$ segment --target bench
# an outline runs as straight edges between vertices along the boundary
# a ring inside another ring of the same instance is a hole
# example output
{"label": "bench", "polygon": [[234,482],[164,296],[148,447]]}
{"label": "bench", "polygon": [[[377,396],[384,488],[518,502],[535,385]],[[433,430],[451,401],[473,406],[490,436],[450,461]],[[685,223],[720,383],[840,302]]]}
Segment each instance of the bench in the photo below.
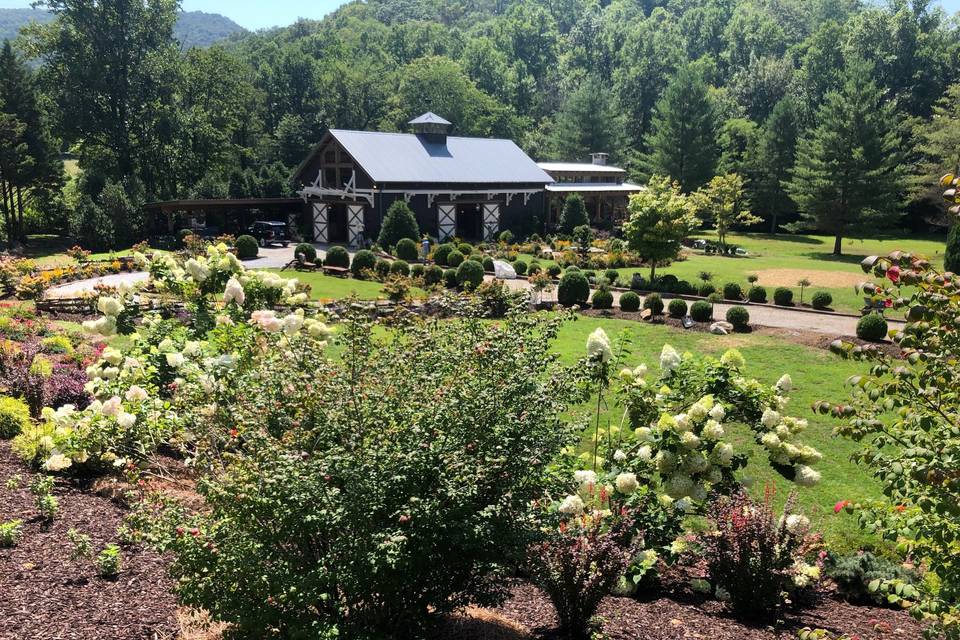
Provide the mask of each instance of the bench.
{"label": "bench", "polygon": [[324,273],[335,276],[340,277],[346,277],[350,274],[350,269],[345,267],[327,266],[322,266]]}

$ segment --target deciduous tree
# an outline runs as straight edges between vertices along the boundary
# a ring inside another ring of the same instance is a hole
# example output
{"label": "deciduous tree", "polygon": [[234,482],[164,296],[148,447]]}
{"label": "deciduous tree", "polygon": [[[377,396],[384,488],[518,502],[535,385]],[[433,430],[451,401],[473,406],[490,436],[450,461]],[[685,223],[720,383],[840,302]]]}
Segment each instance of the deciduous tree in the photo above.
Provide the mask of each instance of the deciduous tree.
{"label": "deciduous tree", "polygon": [[682,193],[679,184],[667,177],[655,175],[651,177],[645,190],[631,196],[628,208],[629,217],[623,228],[623,232],[629,247],[650,263],[651,268],[650,281],[654,280],[658,262],[675,258],[680,249],[681,243],[697,226],[699,221],[686,195]]}

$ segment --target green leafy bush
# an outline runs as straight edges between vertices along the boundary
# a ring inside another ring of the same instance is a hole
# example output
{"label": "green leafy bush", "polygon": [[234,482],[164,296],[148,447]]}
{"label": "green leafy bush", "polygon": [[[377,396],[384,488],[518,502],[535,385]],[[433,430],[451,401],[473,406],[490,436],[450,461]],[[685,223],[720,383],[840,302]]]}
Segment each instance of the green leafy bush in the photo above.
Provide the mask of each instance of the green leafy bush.
{"label": "green leafy bush", "polygon": [[368,271],[375,271],[378,258],[372,251],[364,249],[359,251],[355,254],[350,268],[354,276],[360,278]]}
{"label": "green leafy bush", "polygon": [[611,286],[616,286],[619,279],[619,272],[615,269],[609,269],[604,272],[604,276]]}
{"label": "green leafy bush", "polygon": [[954,223],[949,232],[944,254],[944,266],[945,270],[953,273],[960,273],[960,224]]}
{"label": "green leafy bush", "polygon": [[590,293],[590,285],[586,276],[578,270],[568,270],[561,276],[557,291],[557,298],[559,303],[565,306],[582,305],[586,303]]}
{"label": "green leafy bush", "polygon": [[348,268],[350,265],[350,258],[349,253],[343,246],[333,246],[326,252],[326,256],[324,260],[324,265],[333,267]]}
{"label": "green leafy bush", "polygon": [[525,275],[527,272],[527,265],[525,261],[517,259],[513,264],[514,269],[518,275]]}
{"label": "green leafy bush", "polygon": [[465,260],[465,255],[458,250],[453,250],[448,253],[446,260],[447,265],[452,268],[456,268],[460,266]]}
{"label": "green leafy bush", "polygon": [[644,298],[643,305],[644,309],[649,309],[654,316],[662,315],[664,304],[662,297],[659,293],[650,293]]}
{"label": "green leafy bush", "polygon": [[833,300],[832,295],[826,291],[818,291],[813,294],[811,301],[813,308],[819,310],[826,310],[831,307]]}
{"label": "green leafy bush", "polygon": [[508,230],[505,230],[499,234],[499,241],[505,244],[509,245],[513,244],[514,240],[514,236],[512,232]]}
{"label": "green leafy bush", "polygon": [[466,260],[457,268],[457,282],[462,288],[469,289],[476,289],[483,282],[484,276],[484,271],[482,265],[478,262],[474,260]]}
{"label": "green leafy bush", "polygon": [[636,290],[643,290],[646,286],[646,282],[642,274],[638,273],[633,273],[631,277],[630,288]]}
{"label": "green leafy bush", "polygon": [[639,310],[641,302],[640,296],[632,291],[624,292],[620,297],[620,309],[626,312],[635,312]]}
{"label": "green leafy bush", "polygon": [[312,263],[316,262],[317,254],[316,248],[312,244],[306,243],[300,243],[295,247],[294,256],[299,257],[306,262]]}
{"label": "green leafy bush", "polygon": [[396,201],[391,204],[385,216],[377,241],[381,247],[387,248],[396,246],[398,242],[405,238],[415,242],[420,238],[420,232],[416,217],[406,202],[401,199]]}
{"label": "green leafy bush", "polygon": [[28,405],[22,401],[18,399],[7,397],[0,397],[0,439],[9,439],[14,437],[28,429],[30,425],[30,411]]}
{"label": "green leafy bush", "polygon": [[0,523],[0,548],[8,548],[17,546],[22,535],[22,527],[23,521],[19,519],[15,519],[7,522]]}
{"label": "green leafy bush", "polygon": [[417,243],[413,240],[409,238],[402,238],[396,243],[395,250],[395,255],[398,259],[410,262],[416,261],[419,257]]}
{"label": "green leafy bush", "polygon": [[424,285],[430,286],[442,283],[444,274],[443,269],[437,265],[429,265],[424,272]]}
{"label": "green leafy bush", "polygon": [[561,274],[563,270],[561,266],[557,264],[552,264],[547,268],[547,272],[550,277],[554,278],[558,278]]}
{"label": "green leafy bush", "polygon": [[423,264],[418,264],[411,265],[409,272],[411,278],[422,278],[425,272],[425,268]]}
{"label": "green leafy bush", "polygon": [[688,305],[686,301],[680,298],[674,298],[669,301],[668,310],[670,316],[676,318],[681,318],[687,315]]}
{"label": "green leafy bush", "polygon": [[735,330],[742,331],[749,327],[750,316],[748,310],[742,306],[732,306],[727,310],[726,317],[726,321],[733,325]]}
{"label": "green leafy bush", "polygon": [[465,256],[470,256],[474,251],[474,247],[468,243],[464,242],[457,245],[457,250]]}
{"label": "green leafy bush", "polygon": [[692,319],[697,322],[708,322],[712,320],[713,316],[713,305],[709,302],[701,300],[694,302],[690,307],[689,312]]}
{"label": "green leafy bush", "polygon": [[708,282],[704,282],[699,285],[697,290],[699,295],[703,297],[708,297],[716,292],[716,287],[712,283]]}
{"label": "green leafy bush", "polygon": [[887,603],[886,592],[879,588],[883,583],[896,582],[902,585],[913,585],[917,579],[916,573],[868,551],[836,558],[829,558],[825,573],[837,586],[839,594],[845,599],[855,603],[872,603],[882,605]]}
{"label": "green leafy bush", "polygon": [[259,247],[256,239],[249,235],[241,235],[236,240],[235,244],[236,254],[239,259],[251,259],[257,257],[259,251]]}
{"label": "green leafy bush", "polygon": [[740,284],[733,282],[728,282],[723,287],[723,297],[727,300],[739,301],[743,299],[743,291]]}
{"label": "green leafy bush", "polygon": [[385,280],[389,275],[391,262],[382,258],[377,258],[374,265],[374,271],[378,280]]}
{"label": "green leafy bush", "polygon": [[765,287],[758,285],[754,285],[749,288],[747,296],[749,301],[755,303],[767,303],[767,291]]}
{"label": "green leafy bush", "polygon": [[443,277],[445,286],[448,288],[453,289],[457,288],[458,284],[457,275],[457,270],[452,268],[444,271]]}
{"label": "green leafy bush", "polygon": [[495,272],[495,266],[493,258],[489,257],[490,256],[485,256],[482,261],[483,268],[487,272]]}
{"label": "green leafy bush", "polygon": [[591,306],[596,309],[610,309],[613,305],[613,295],[607,288],[599,288],[593,294],[591,300]]}
{"label": "green leafy bush", "polygon": [[452,251],[456,250],[456,246],[452,243],[442,243],[434,251],[433,258],[437,265],[444,266],[448,266],[448,256]]}
{"label": "green leafy bush", "polygon": [[881,342],[886,339],[888,332],[888,324],[882,315],[878,313],[872,312],[861,317],[857,324],[856,329],[857,337],[870,342]]}
{"label": "green leafy bush", "polygon": [[117,578],[121,570],[122,557],[120,548],[114,544],[107,544],[94,559],[94,564],[96,568],[98,576],[103,579],[112,580]]}
{"label": "green leafy bush", "polygon": [[534,260],[530,264],[527,271],[528,275],[532,276],[537,274],[542,271],[542,265],[538,261]]}
{"label": "green leafy bush", "polygon": [[68,355],[74,353],[74,348],[70,339],[65,335],[53,335],[45,338],[41,340],[41,348],[44,353],[58,355]]}
{"label": "green leafy bush", "polygon": [[406,277],[410,275],[410,269],[409,265],[406,261],[397,259],[391,262],[390,267],[390,272],[392,275]]}
{"label": "green leafy bush", "polygon": [[794,294],[792,290],[786,287],[777,287],[774,292],[774,304],[781,306],[791,306],[793,303],[793,296]]}

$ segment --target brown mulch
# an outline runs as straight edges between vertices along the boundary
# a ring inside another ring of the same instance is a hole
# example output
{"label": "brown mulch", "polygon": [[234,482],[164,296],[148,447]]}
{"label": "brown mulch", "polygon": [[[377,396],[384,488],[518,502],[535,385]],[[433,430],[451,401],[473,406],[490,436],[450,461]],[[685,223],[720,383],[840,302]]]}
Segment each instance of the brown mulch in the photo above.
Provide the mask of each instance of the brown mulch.
{"label": "brown mulch", "polygon": [[[805,627],[826,629],[838,634],[843,633],[865,640],[913,639],[922,637],[922,627],[904,611],[850,605],[825,593],[819,595],[809,606],[800,611],[787,615],[785,621],[777,627],[745,624],[730,617],[719,602],[690,595],[676,595],[671,598],[661,597],[645,601],[631,598],[609,597],[603,601],[598,615],[603,619],[603,635],[610,640],[795,640],[798,631]],[[526,627],[534,638],[559,639],[556,614],[547,596],[531,585],[521,583],[512,587],[510,600],[497,609],[497,613]]]}
{"label": "brown mulch", "polygon": [[159,555],[139,548],[123,547],[121,573],[116,581],[99,579],[90,562],[70,560],[72,546],[66,534],[71,528],[90,536],[96,552],[108,543],[118,543],[116,530],[124,514],[123,509],[107,498],[96,495],[60,479],[53,491],[60,504],[59,514],[50,526],[46,526],[37,519],[28,485],[33,473],[11,453],[9,443],[0,441],[0,483],[16,475],[22,478],[18,488],[11,490],[0,484],[0,520],[23,519],[23,534],[18,547],[0,550],[0,640],[128,640],[172,636],[176,633],[176,603],[171,591],[173,583],[166,574],[165,561]]}

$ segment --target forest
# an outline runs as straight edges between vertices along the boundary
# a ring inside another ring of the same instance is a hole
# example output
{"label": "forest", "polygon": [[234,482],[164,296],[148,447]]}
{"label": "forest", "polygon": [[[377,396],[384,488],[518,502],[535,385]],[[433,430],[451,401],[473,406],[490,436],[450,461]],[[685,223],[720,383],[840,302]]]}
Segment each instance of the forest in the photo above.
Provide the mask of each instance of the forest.
{"label": "forest", "polygon": [[180,4],[175,0],[48,0],[39,4],[56,19],[27,27],[0,52],[0,180],[5,239],[16,245],[35,233],[68,233],[86,246],[116,247],[144,239],[142,204],[156,200],[288,195],[292,172],[326,127],[399,131],[411,117],[430,109],[451,121],[460,135],[512,138],[536,160],[584,160],[591,151],[605,151],[638,182],[655,174],[671,176],[688,193],[722,174],[739,174],[761,231],[804,229],[847,235],[888,227],[945,225],[935,179],[957,164],[960,32],[957,22],[926,0],[893,0],[881,5],[853,0],[570,0],[375,0],[347,3],[322,20],[236,36],[212,47],[183,49],[174,34]]}

